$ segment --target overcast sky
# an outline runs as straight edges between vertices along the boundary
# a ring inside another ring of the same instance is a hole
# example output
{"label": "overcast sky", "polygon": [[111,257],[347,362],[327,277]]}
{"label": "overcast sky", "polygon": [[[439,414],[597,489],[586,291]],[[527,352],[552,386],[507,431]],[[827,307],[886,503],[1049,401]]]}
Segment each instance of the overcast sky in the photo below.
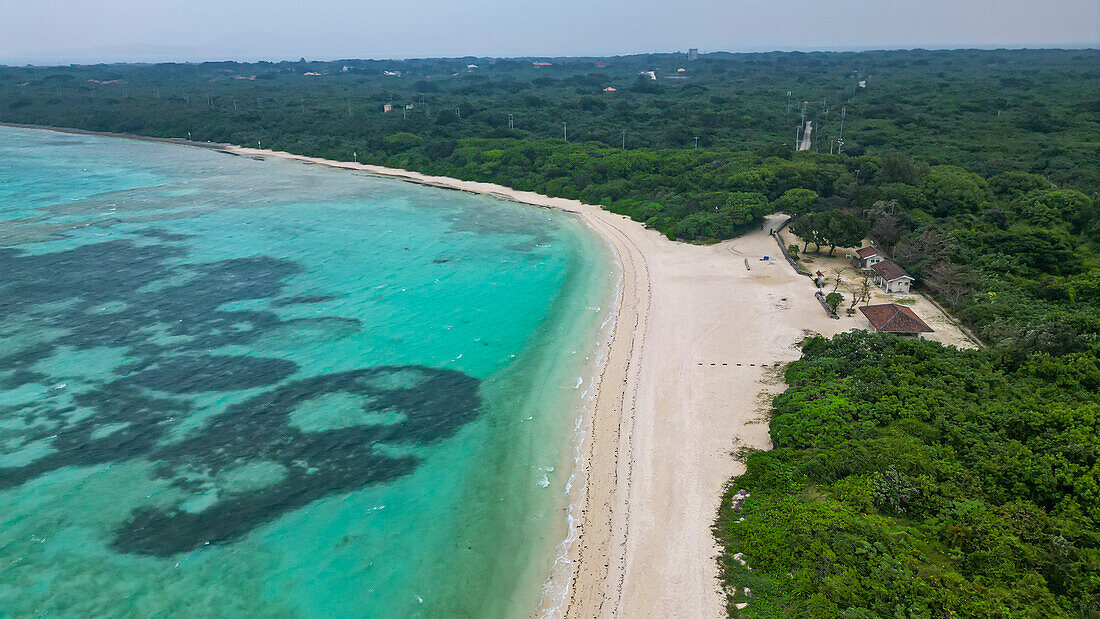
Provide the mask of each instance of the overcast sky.
{"label": "overcast sky", "polygon": [[624,0],[407,0],[401,1],[341,0],[0,0],[0,64],[132,61],[381,58],[476,55],[485,56],[608,55],[677,50],[732,51],[982,47],[1096,47],[1100,41],[1100,0],[665,0],[661,2],[628,2]]}

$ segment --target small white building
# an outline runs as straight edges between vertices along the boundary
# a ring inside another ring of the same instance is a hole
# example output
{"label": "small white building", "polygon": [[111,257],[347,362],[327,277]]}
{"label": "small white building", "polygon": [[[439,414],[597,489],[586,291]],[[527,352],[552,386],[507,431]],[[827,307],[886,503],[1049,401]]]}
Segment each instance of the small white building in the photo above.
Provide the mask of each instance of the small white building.
{"label": "small white building", "polygon": [[854,266],[863,269],[870,269],[874,264],[886,260],[886,256],[877,248],[870,246],[858,249],[852,257]]}
{"label": "small white building", "polygon": [[905,270],[890,260],[883,260],[872,265],[871,268],[874,272],[873,279],[874,283],[880,287],[883,291],[890,294],[899,293],[901,294],[908,293],[914,280]]}

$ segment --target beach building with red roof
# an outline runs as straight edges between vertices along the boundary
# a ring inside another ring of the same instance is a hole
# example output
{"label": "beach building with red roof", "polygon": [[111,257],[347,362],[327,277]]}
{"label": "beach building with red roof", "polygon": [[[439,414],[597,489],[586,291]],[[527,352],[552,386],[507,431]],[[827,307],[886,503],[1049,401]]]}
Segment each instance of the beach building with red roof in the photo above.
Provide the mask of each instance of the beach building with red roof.
{"label": "beach building with red roof", "polygon": [[874,273],[872,279],[885,293],[908,293],[914,280],[905,270],[895,263],[889,260],[883,260],[872,265],[871,268]]}
{"label": "beach building with red roof", "polygon": [[892,303],[859,307],[860,311],[867,319],[876,332],[883,333],[890,333],[905,337],[919,337],[921,333],[930,333],[934,330],[917,316],[910,308]]}
{"label": "beach building with red roof", "polygon": [[870,269],[873,264],[886,260],[886,256],[877,248],[869,245],[858,250],[852,255],[853,265],[862,269]]}

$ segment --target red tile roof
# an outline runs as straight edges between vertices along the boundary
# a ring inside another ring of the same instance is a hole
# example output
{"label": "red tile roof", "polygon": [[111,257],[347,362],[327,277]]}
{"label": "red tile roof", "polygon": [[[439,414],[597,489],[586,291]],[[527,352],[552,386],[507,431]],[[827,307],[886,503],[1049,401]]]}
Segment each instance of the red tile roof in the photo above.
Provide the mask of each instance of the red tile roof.
{"label": "red tile roof", "polygon": [[905,270],[895,263],[889,260],[884,260],[874,264],[870,267],[875,273],[887,281],[893,281],[902,277],[906,277],[913,279]]}
{"label": "red tile roof", "polygon": [[897,333],[928,333],[934,331],[909,308],[895,304],[878,305],[859,307],[860,311],[864,314],[875,329],[880,332]]}
{"label": "red tile roof", "polygon": [[861,259],[865,259],[871,256],[878,255],[882,255],[882,252],[877,248],[868,246],[860,249],[855,252]]}

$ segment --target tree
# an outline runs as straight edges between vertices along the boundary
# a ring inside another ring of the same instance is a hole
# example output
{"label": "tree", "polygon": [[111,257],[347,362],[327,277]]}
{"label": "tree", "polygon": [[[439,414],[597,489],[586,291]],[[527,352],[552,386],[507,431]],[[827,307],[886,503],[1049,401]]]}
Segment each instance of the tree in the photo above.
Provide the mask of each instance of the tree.
{"label": "tree", "polygon": [[1043,189],[1031,191],[1013,201],[1011,207],[1017,218],[1034,225],[1049,228],[1057,227],[1064,222],[1070,223],[1074,231],[1080,231],[1088,228],[1098,215],[1091,199],[1082,192],[1064,189]]}
{"label": "tree", "polygon": [[398,132],[385,137],[383,141],[386,145],[387,151],[394,153],[402,152],[416,147],[420,145],[422,141],[420,137],[414,134],[406,132]]}
{"label": "tree", "polygon": [[957,308],[959,304],[971,291],[975,283],[974,278],[958,267],[946,262],[942,261],[934,264],[924,270],[923,282],[932,292],[942,299],[953,309]]}
{"label": "tree", "polygon": [[812,204],[818,198],[818,194],[814,191],[802,188],[789,189],[775,201],[775,207],[777,211],[793,215],[800,215],[809,212]]}
{"label": "tree", "polygon": [[837,308],[843,300],[842,294],[838,292],[832,292],[827,295],[825,299],[827,304],[835,314]]}
{"label": "tree", "polygon": [[999,196],[1011,198],[1016,197],[1034,190],[1051,188],[1052,184],[1042,176],[1030,173],[1015,171],[1010,171],[994,177],[990,180],[991,189]]}
{"label": "tree", "polygon": [[752,192],[732,192],[728,197],[721,211],[731,218],[734,225],[739,226],[746,225],[766,215],[769,210],[769,203],[766,196],[760,193]]}
{"label": "tree", "polygon": [[815,250],[818,252],[823,241],[821,231],[825,223],[823,213],[808,213],[795,218],[791,223],[789,227],[792,233],[793,233],[802,239],[804,243],[803,252],[807,250],[810,243],[815,244]]}
{"label": "tree", "polygon": [[879,245],[887,250],[891,250],[900,238],[904,225],[902,218],[895,214],[897,202],[893,200],[889,202],[881,201],[875,203],[868,213],[868,217],[871,224],[869,230],[870,236],[877,241]]}
{"label": "tree", "polygon": [[978,213],[989,205],[992,197],[988,185],[984,179],[959,167],[950,165],[940,165],[931,167],[929,174],[921,184],[921,190],[936,215],[943,216],[966,213]]}
{"label": "tree", "polygon": [[879,157],[881,167],[878,173],[885,183],[902,183],[916,186],[927,172],[927,167],[917,163],[904,154],[897,152],[888,152]]}
{"label": "tree", "polygon": [[861,243],[865,234],[865,224],[862,219],[839,211],[828,213],[822,213],[823,218],[821,234],[822,241],[830,246],[829,256],[832,256],[837,246],[852,247]]}
{"label": "tree", "polygon": [[872,288],[872,283],[870,277],[865,275],[862,279],[856,291],[852,293],[852,302],[848,309],[848,315],[852,314],[857,304],[861,302],[869,302]]}
{"label": "tree", "polygon": [[831,292],[837,292],[841,283],[842,283],[843,279],[844,267],[834,267],[831,271],[833,275],[834,279],[834,286]]}

